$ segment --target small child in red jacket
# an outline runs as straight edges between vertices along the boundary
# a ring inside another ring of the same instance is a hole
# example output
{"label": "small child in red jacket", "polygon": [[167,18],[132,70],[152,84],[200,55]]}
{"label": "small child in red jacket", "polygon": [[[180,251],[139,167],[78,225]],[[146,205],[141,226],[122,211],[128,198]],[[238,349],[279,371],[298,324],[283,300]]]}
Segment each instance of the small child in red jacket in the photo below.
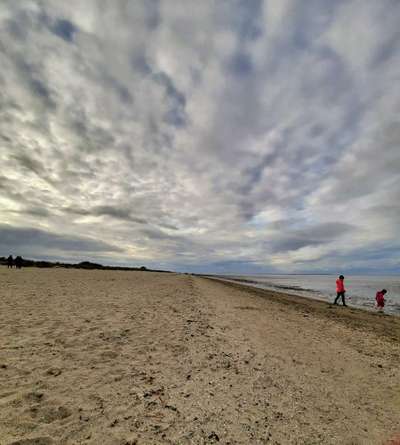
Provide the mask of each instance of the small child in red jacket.
{"label": "small child in red jacket", "polygon": [[336,305],[338,304],[338,301],[341,296],[343,306],[346,306],[345,299],[345,293],[346,291],[344,285],[344,276],[342,275],[340,275],[338,279],[336,281],[336,289],[337,295],[335,299],[333,304]]}
{"label": "small child in red jacket", "polygon": [[376,306],[378,310],[382,312],[384,309],[385,302],[385,298],[384,297],[387,292],[387,290],[385,289],[381,289],[383,290],[377,292],[376,295]]}

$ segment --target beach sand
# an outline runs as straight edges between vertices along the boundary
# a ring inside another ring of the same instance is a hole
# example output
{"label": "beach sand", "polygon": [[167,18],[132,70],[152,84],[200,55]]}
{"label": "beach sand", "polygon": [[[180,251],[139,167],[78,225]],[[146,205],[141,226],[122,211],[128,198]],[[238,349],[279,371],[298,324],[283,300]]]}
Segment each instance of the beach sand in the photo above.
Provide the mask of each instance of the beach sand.
{"label": "beach sand", "polygon": [[10,270],[0,267],[0,444],[40,445],[55,444],[260,444],[384,444],[400,433],[400,318],[373,314],[350,308],[334,307],[324,303],[188,275],[144,272],[37,269]]}

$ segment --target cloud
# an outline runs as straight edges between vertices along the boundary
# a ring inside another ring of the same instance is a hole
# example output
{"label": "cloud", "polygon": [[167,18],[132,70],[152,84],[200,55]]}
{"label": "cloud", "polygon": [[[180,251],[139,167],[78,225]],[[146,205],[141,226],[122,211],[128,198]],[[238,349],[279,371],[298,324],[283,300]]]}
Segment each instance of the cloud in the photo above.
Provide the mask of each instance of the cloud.
{"label": "cloud", "polygon": [[58,36],[64,40],[68,42],[72,42],[74,35],[77,31],[77,29],[73,23],[68,20],[62,19],[58,19],[50,29]]}
{"label": "cloud", "polygon": [[20,227],[16,228],[3,224],[0,227],[0,250],[5,253],[9,251],[25,252],[30,250],[31,254],[36,248],[43,252],[55,251],[64,251],[68,252],[72,251],[80,255],[83,253],[110,252],[122,252],[121,249],[98,240],[76,236],[69,236],[52,233],[41,229]]}
{"label": "cloud", "polygon": [[164,117],[164,121],[168,124],[173,125],[176,127],[180,127],[185,125],[187,120],[185,109],[186,103],[186,99],[183,93],[178,90],[172,81],[167,74],[162,72],[158,72],[153,74],[153,78],[155,82],[162,86],[165,90],[165,92],[169,106],[166,112]]}
{"label": "cloud", "polygon": [[[195,270],[213,267],[217,270],[298,271],[337,268],[352,261],[367,269],[378,263],[381,270],[395,267],[388,247],[398,245],[400,170],[398,121],[400,98],[397,88],[400,64],[396,55],[400,9],[398,1],[351,0],[301,3],[291,0],[271,1],[190,2],[146,1],[124,2],[71,1],[67,4],[47,0],[24,2],[7,0],[0,3],[0,166],[0,221],[22,231],[29,226],[48,233],[101,241],[109,247],[86,254],[108,262],[143,263]],[[66,244],[58,243],[57,255],[72,255]],[[31,254],[44,253],[38,243],[29,245]],[[46,236],[37,238],[46,245]]]}
{"label": "cloud", "polygon": [[327,223],[322,223],[318,225],[314,225],[306,228],[294,230],[285,230],[281,225],[281,228],[276,239],[272,241],[271,248],[272,252],[279,252],[296,251],[304,247],[311,246],[317,246],[323,244],[331,243],[342,236],[356,230],[356,227],[349,224],[337,222],[329,222]]}

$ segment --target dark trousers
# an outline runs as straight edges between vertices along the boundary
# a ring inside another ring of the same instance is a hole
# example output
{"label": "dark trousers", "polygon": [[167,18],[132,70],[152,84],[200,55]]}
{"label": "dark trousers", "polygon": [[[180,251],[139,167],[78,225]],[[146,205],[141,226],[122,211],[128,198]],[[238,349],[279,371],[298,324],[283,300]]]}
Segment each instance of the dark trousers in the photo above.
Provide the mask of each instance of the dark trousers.
{"label": "dark trousers", "polygon": [[342,298],[342,304],[345,305],[346,305],[345,300],[345,292],[337,292],[337,295],[335,299],[334,304],[338,304],[337,303],[340,297]]}

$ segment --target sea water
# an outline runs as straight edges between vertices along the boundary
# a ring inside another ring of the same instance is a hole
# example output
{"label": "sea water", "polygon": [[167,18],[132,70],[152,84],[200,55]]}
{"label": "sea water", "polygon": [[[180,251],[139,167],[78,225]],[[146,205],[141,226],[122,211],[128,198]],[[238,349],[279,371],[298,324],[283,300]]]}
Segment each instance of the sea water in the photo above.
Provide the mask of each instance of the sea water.
{"label": "sea water", "polygon": [[[264,275],[256,274],[254,275],[225,275],[223,278],[236,281],[251,286],[299,295],[324,301],[333,302],[336,296],[336,283],[337,276],[331,275]],[[371,310],[375,310],[375,295],[378,290],[386,289],[388,292],[385,297],[386,301],[385,312],[391,314],[400,315],[400,276],[353,276],[349,275],[345,277],[346,301],[347,305]],[[338,303],[341,304],[341,298]]]}

